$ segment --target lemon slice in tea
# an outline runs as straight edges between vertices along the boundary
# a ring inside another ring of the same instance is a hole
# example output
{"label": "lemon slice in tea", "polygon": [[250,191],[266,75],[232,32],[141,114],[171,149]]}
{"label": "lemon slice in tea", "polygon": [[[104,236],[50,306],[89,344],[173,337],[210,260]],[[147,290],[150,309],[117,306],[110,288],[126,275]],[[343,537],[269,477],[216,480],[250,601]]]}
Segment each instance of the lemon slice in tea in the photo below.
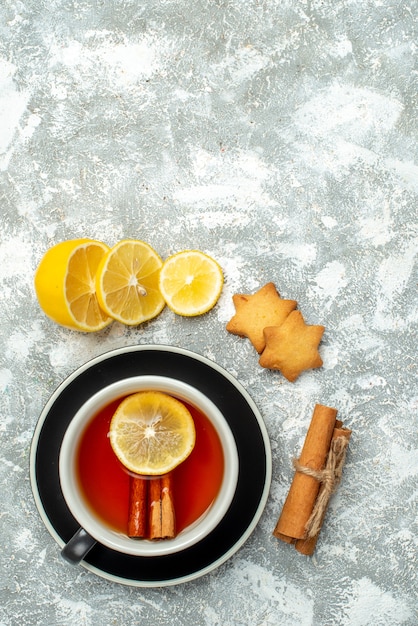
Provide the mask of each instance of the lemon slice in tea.
{"label": "lemon slice in tea", "polygon": [[117,408],[111,420],[109,432],[110,442],[114,452],[122,464],[129,470],[135,473],[145,475],[162,475],[172,470],[186,459],[194,448],[196,436],[194,422],[191,414],[183,403],[170,395],[157,391],[142,391],[126,397]]}

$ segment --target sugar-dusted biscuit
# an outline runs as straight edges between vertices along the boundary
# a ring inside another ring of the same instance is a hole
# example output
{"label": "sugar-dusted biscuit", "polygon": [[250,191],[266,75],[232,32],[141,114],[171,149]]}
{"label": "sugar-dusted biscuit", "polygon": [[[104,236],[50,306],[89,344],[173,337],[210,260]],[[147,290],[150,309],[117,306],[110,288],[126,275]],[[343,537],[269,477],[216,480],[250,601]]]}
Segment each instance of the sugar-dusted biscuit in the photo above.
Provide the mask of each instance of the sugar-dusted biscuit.
{"label": "sugar-dusted biscuit", "polygon": [[301,372],[307,369],[322,367],[323,362],[318,351],[318,347],[325,329],[323,325],[307,325],[300,311],[292,311],[283,323],[279,326],[264,328],[264,334],[266,346],[258,361],[262,367],[279,370],[290,382],[294,382]]}
{"label": "sugar-dusted biscuit", "polygon": [[233,302],[236,310],[235,314],[227,324],[226,328],[230,333],[247,337],[256,349],[258,353],[262,352],[265,346],[265,341],[263,333],[263,329],[267,326],[278,326],[283,323],[291,311],[295,309],[297,305],[297,301],[282,299],[272,282],[265,285],[255,293],[251,295],[243,294],[237,294],[233,296]]}

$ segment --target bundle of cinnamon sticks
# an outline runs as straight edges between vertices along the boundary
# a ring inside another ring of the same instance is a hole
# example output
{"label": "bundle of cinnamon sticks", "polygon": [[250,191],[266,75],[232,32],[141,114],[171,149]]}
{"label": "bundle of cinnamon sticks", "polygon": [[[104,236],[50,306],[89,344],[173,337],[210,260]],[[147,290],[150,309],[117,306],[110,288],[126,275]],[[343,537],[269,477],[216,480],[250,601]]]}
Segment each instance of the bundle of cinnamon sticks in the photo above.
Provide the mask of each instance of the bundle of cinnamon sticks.
{"label": "bundle of cinnamon sticks", "polygon": [[295,473],[279,519],[273,532],[274,536],[285,542],[294,544],[297,551],[305,555],[312,555],[315,549],[317,541],[330,498],[340,481],[351,430],[344,428],[342,422],[336,419],[337,409],[317,404],[314,409],[312,418],[299,459],[294,461]]}
{"label": "bundle of cinnamon sticks", "polygon": [[130,476],[130,489],[128,523],[128,536],[132,538],[148,538],[153,540],[166,539],[175,537],[176,531],[172,481],[172,473],[156,477]]}

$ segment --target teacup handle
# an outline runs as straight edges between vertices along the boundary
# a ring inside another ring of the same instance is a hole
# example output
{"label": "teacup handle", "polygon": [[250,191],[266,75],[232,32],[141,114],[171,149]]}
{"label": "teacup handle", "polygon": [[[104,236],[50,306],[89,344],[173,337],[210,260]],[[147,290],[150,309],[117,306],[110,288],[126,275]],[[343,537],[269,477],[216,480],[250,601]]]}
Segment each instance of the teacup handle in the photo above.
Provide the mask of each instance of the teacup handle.
{"label": "teacup handle", "polygon": [[61,550],[61,556],[67,561],[72,564],[78,564],[87,554],[97,541],[82,528],[79,528],[73,536]]}

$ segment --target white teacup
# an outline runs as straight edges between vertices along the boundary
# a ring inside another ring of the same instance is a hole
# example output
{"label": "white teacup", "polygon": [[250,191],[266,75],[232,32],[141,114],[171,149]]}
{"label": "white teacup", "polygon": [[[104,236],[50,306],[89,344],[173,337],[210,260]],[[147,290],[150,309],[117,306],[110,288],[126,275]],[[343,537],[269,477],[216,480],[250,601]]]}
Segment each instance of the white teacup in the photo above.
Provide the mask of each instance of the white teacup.
{"label": "white teacup", "polygon": [[[238,479],[238,455],[235,441],[227,421],[213,402],[201,392],[189,385],[173,378],[147,375],[124,379],[107,386],[95,394],[83,404],[69,424],[63,439],[59,457],[59,473],[62,492],[69,509],[80,525],[80,530],[63,549],[62,555],[71,562],[79,562],[97,541],[110,549],[127,554],[141,556],[157,556],[171,554],[185,549],[197,543],[210,533],[219,523],[226,513],[233,499]],[[87,425],[97,413],[112,402],[127,395],[143,390],[152,390],[165,392],[197,408],[211,421],[217,432],[222,445],[224,460],[224,472],[220,489],[215,499],[201,517],[183,530],[174,538],[156,542],[145,539],[133,539],[107,526],[85,499],[78,483],[76,468],[76,459],[79,443]]]}

